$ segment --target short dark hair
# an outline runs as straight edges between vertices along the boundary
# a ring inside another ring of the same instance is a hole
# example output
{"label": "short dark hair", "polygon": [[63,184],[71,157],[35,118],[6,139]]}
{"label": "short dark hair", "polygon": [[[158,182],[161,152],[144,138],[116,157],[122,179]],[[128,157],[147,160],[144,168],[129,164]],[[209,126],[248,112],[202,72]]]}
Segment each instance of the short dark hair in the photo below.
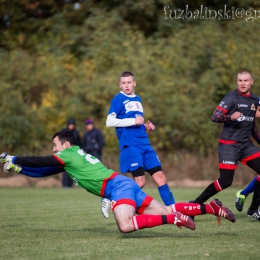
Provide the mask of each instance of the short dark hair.
{"label": "short dark hair", "polygon": [[52,138],[52,140],[56,137],[58,136],[59,140],[60,140],[61,144],[64,144],[66,140],[67,141],[73,146],[74,145],[78,145],[78,144],[77,140],[72,132],[66,129],[64,130],[63,130],[54,134]]}
{"label": "short dark hair", "polygon": [[134,75],[132,72],[129,71],[125,71],[121,73],[119,80],[121,80],[121,77],[127,77],[132,76],[133,78],[133,80],[135,80]]}
{"label": "short dark hair", "polygon": [[240,74],[248,74],[252,77],[250,78],[253,78],[252,73],[250,71],[246,70],[242,70],[236,75],[238,76]]}

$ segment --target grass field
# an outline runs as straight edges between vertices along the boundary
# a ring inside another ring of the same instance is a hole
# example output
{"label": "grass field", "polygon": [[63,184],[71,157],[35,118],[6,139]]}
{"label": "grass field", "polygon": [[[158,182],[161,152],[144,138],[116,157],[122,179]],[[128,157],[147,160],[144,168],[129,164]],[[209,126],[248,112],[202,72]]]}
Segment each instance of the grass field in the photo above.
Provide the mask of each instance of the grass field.
{"label": "grass field", "polygon": [[[218,226],[213,215],[204,215],[196,218],[196,231],[191,231],[184,228],[180,230],[175,226],[167,225],[139,231],[127,234],[123,234],[118,231],[112,212],[109,219],[105,219],[100,212],[100,199],[79,188],[68,190],[59,188],[53,189],[43,189],[27,188],[15,189],[1,188],[0,193],[0,260],[11,259],[20,260],[31,259],[43,259],[47,260],[56,259],[113,259],[140,259],[144,260],[153,259],[234,259],[257,259],[260,234],[260,223],[256,220],[247,217],[246,210],[251,201],[251,196],[247,199],[243,213],[236,212],[234,204],[236,189],[229,188],[216,196],[235,213],[237,219],[236,223],[231,223],[226,220],[222,220],[222,226]],[[173,192],[177,201],[187,201],[196,197],[203,189],[174,188]],[[153,188],[146,188],[145,191],[160,201],[157,190]]]}

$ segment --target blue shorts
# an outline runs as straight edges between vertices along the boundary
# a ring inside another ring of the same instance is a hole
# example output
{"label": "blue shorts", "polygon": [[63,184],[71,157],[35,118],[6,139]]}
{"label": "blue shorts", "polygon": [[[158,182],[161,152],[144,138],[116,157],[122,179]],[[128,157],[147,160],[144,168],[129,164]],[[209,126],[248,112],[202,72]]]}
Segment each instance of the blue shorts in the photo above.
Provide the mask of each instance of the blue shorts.
{"label": "blue shorts", "polygon": [[136,210],[136,213],[141,214],[142,214],[145,209],[145,208],[149,206],[153,198],[148,195],[142,191],[140,187],[136,184],[137,183],[130,178],[129,178],[123,175],[117,175],[117,176],[107,182],[105,193],[104,197],[109,199],[111,201],[112,205],[112,211],[116,207],[120,205],[125,204],[133,206]]}
{"label": "blue shorts", "polygon": [[158,166],[162,166],[157,155],[151,145],[144,145],[142,146],[129,146],[125,147],[121,150],[120,157],[120,169],[121,173],[131,172],[139,168],[139,167],[143,167],[145,171],[146,171]]}

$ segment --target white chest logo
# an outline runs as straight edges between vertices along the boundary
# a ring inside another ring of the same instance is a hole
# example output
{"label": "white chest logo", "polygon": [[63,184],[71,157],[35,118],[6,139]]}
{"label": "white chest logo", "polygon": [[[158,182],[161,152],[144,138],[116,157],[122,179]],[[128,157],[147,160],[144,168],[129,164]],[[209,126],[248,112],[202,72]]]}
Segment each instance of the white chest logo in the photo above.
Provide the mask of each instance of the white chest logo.
{"label": "white chest logo", "polygon": [[132,101],[128,102],[126,105],[125,103],[125,107],[126,113],[133,111],[137,111],[143,113],[143,109],[142,104],[138,101]]}

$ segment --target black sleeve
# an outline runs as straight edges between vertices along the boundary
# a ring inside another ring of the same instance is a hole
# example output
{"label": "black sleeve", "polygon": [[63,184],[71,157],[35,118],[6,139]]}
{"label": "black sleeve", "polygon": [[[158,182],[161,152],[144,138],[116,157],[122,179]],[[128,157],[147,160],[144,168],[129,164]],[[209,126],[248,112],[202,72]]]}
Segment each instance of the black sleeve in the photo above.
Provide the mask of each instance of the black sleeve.
{"label": "black sleeve", "polygon": [[227,112],[222,110],[217,107],[213,113],[211,118],[213,122],[222,123],[232,121],[231,119],[231,115],[229,114],[227,114]]}
{"label": "black sleeve", "polygon": [[254,123],[252,131],[252,135],[255,140],[256,140],[259,145],[260,143],[260,135],[256,125],[254,121]]}
{"label": "black sleeve", "polygon": [[49,156],[34,156],[20,157],[16,157],[14,161],[14,163],[20,165],[20,166],[35,167],[39,167],[58,166],[62,166],[62,163],[56,159],[53,155]]}

